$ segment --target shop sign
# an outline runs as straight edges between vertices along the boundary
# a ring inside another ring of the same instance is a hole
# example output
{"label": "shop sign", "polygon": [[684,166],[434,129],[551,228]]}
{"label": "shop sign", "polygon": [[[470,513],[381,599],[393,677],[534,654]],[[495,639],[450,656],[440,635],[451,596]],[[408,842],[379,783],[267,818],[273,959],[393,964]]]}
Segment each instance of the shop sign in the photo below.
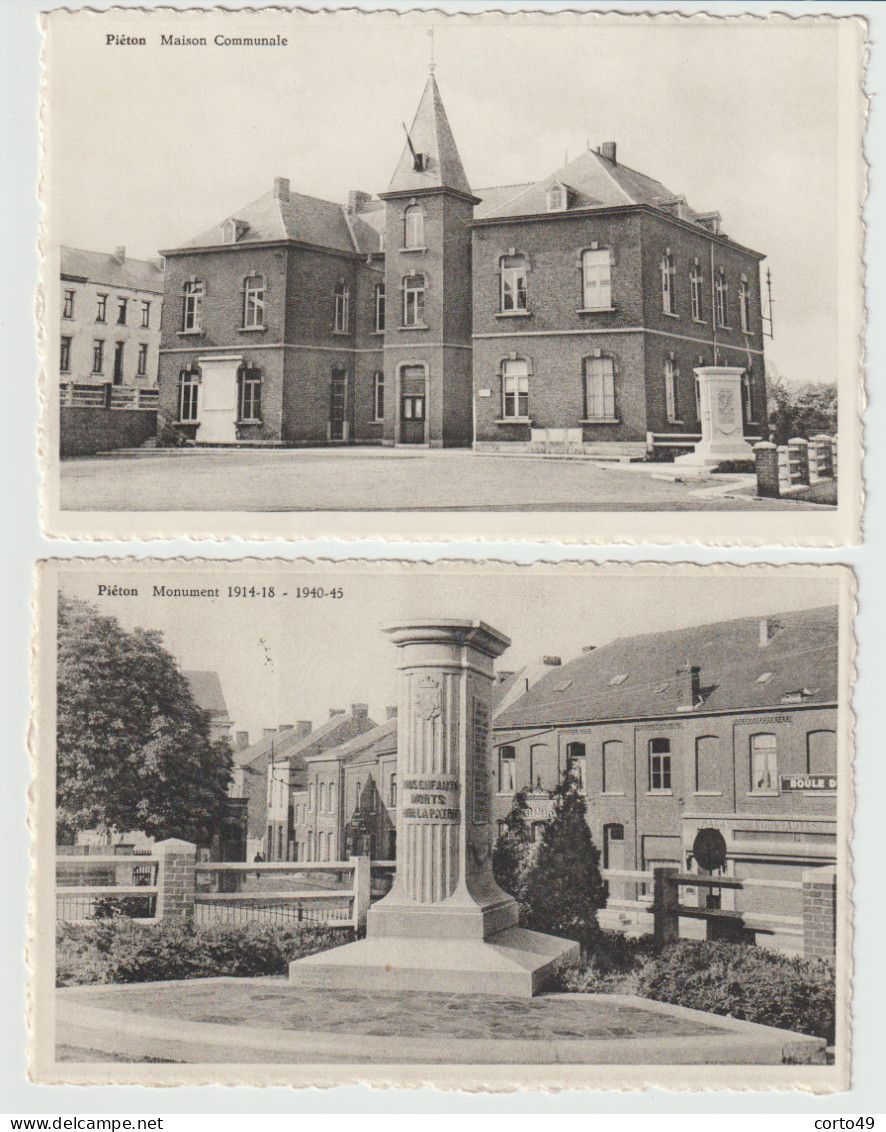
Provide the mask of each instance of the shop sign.
{"label": "shop sign", "polygon": [[781,791],[835,791],[837,787],[837,775],[790,774],[781,776]]}

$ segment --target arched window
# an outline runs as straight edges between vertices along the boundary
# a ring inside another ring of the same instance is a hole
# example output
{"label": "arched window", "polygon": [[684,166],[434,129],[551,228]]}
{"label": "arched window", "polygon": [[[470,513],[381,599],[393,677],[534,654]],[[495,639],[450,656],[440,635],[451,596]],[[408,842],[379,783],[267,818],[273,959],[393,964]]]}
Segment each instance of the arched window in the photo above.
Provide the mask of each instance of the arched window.
{"label": "arched window", "polygon": [[623,742],[619,740],[611,740],[603,743],[602,748],[602,793],[619,794],[624,794]]}
{"label": "arched window", "polygon": [[723,328],[727,328],[727,309],[728,285],[722,268],[718,268],[715,277],[715,313],[718,326]]}
{"label": "arched window", "polygon": [[500,309],[502,313],[526,312],[527,308],[527,273],[525,256],[520,255],[510,255],[501,257],[499,264],[500,268]]}
{"label": "arched window", "polygon": [[265,297],[265,287],[263,275],[251,275],[244,278],[243,291],[243,320],[242,324],[244,328],[264,328]]}
{"label": "arched window", "polygon": [[425,326],[425,277],[421,274],[416,274],[403,277],[403,327],[410,327]]}
{"label": "arched window", "polygon": [[770,733],[761,733],[752,736],[750,742],[750,784],[751,792],[772,792],[778,789],[777,769],[777,740],[775,735]]}
{"label": "arched window", "polygon": [[375,332],[382,333],[385,329],[385,283],[377,283],[374,288],[374,320]]}
{"label": "arched window", "polygon": [[530,747],[530,757],[529,772],[531,790],[544,790],[544,782],[549,776],[549,750],[546,744],[537,744]]}
{"label": "arched window", "polygon": [[809,732],[806,739],[807,753],[807,773],[814,774],[835,775],[837,770],[836,763],[837,752],[836,733],[832,730],[823,729]]}
{"label": "arched window", "polygon": [[204,293],[203,280],[194,279],[184,282],[182,293],[182,330],[194,332],[202,329],[202,316]]}
{"label": "arched window", "polygon": [[588,357],[583,360],[584,378],[584,419],[589,420],[614,420],[616,415],[615,406],[614,375],[614,360],[610,357]]}
{"label": "arched window", "polygon": [[669,314],[676,314],[675,281],[675,269],[673,256],[668,252],[662,255],[660,263],[661,279],[662,307],[663,312]]}
{"label": "arched window", "polygon": [[182,370],[179,375],[179,394],[178,399],[179,421],[183,423],[197,422],[199,413],[199,390],[201,378],[200,368],[193,364],[191,367]]}
{"label": "arched window", "polygon": [[671,755],[670,740],[663,738],[655,738],[649,741],[649,787],[650,791],[670,792],[672,783],[671,766]]}
{"label": "arched window", "polygon": [[582,305],[584,310],[607,309],[611,308],[611,258],[609,249],[587,249],[582,252]]}
{"label": "arched window", "polygon": [[384,371],[379,370],[374,373],[373,378],[373,389],[372,420],[376,422],[384,421],[385,393],[385,378]]}
{"label": "arched window", "polygon": [[696,739],[695,750],[695,791],[701,793],[720,793],[719,766],[719,738],[715,736],[701,736]]}
{"label": "arched window", "polygon": [[339,333],[347,333],[349,328],[349,289],[345,281],[340,281],[334,287],[334,332]]}
{"label": "arched window", "polygon": [[424,246],[424,240],[423,225],[424,215],[420,205],[411,205],[404,211],[404,248],[420,248]]}
{"label": "arched window", "polygon": [[664,362],[663,371],[665,394],[666,415],[668,422],[679,422],[679,410],[677,384],[677,368],[675,362],[672,358],[666,358]]}
{"label": "arched window", "polygon": [[243,422],[261,422],[261,401],[262,373],[260,368],[244,364],[238,369],[238,419]]}
{"label": "arched window", "polygon": [[499,749],[499,759],[498,788],[500,793],[514,794],[516,787],[516,749],[512,746],[504,746]]}
{"label": "arched window", "polygon": [[566,205],[566,196],[565,191],[560,185],[553,185],[548,192],[548,211],[561,211],[565,209]]}
{"label": "arched window", "polygon": [[576,778],[582,791],[586,791],[586,751],[585,744],[581,742],[572,742],[567,745],[566,752],[566,763],[567,771]]}
{"label": "arched window", "polygon": [[693,320],[700,322],[704,321],[703,288],[703,275],[699,264],[697,260],[692,264],[690,272],[690,287],[691,313]]}
{"label": "arched window", "polygon": [[513,359],[502,362],[502,418],[529,418],[529,377],[528,364],[525,359]]}

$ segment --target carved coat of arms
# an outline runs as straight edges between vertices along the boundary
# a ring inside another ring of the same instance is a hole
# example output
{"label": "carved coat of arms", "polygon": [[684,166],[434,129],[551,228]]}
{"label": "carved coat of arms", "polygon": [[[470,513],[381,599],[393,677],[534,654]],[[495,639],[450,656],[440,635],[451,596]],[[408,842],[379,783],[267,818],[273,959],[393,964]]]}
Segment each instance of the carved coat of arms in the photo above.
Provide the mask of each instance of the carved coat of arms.
{"label": "carved coat of arms", "polygon": [[431,677],[425,676],[418,681],[416,689],[415,708],[418,717],[425,720],[430,720],[440,715],[442,710],[442,702],[441,689],[439,683]]}

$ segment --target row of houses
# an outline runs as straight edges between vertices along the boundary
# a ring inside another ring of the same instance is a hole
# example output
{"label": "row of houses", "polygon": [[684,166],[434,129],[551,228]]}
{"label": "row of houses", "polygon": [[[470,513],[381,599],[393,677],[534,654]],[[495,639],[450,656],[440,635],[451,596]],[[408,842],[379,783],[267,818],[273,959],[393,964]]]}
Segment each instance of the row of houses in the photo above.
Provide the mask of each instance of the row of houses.
{"label": "row of houses", "polygon": [[[379,195],[354,190],[346,205],[300,194],[281,176],[269,191],[213,224],[184,245],[163,250],[165,272],[142,264],[137,295],[124,287],[125,258],[63,252],[61,370],[63,380],[103,382],[157,377],[160,421],[198,443],[334,444],[347,442],[524,450],[537,430],[566,430],[584,451],[643,455],[651,437],[686,446],[701,433],[695,369],[713,364],[742,370],[742,424],[745,437],[760,438],[766,405],[759,265],[764,256],[724,234],[719,213],[692,209],[684,196],[619,161],[615,142],[604,142],[535,182],[475,189],[468,182],[433,73],[428,80],[390,184]],[[128,339],[129,312],[143,321]]]}

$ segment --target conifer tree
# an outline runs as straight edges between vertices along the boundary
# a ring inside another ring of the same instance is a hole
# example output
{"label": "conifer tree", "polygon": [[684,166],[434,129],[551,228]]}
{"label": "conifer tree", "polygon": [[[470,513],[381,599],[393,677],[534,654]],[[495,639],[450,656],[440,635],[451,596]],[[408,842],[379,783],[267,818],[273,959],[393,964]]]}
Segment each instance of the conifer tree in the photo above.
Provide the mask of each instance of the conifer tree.
{"label": "conifer tree", "polygon": [[597,911],[606,903],[606,888],[600,873],[600,854],[593,842],[585,817],[587,804],[574,771],[568,769],[551,796],[554,802],[553,814],[546,824],[538,850],[523,889],[524,910],[520,921],[526,928],[575,940],[588,950],[597,932]]}
{"label": "conifer tree", "polygon": [[504,829],[495,841],[492,860],[494,877],[500,888],[517,899],[518,903],[522,903],[522,895],[531,861],[532,840],[528,817],[529,810],[525,790],[519,790],[513,797],[511,809],[504,821]]}

